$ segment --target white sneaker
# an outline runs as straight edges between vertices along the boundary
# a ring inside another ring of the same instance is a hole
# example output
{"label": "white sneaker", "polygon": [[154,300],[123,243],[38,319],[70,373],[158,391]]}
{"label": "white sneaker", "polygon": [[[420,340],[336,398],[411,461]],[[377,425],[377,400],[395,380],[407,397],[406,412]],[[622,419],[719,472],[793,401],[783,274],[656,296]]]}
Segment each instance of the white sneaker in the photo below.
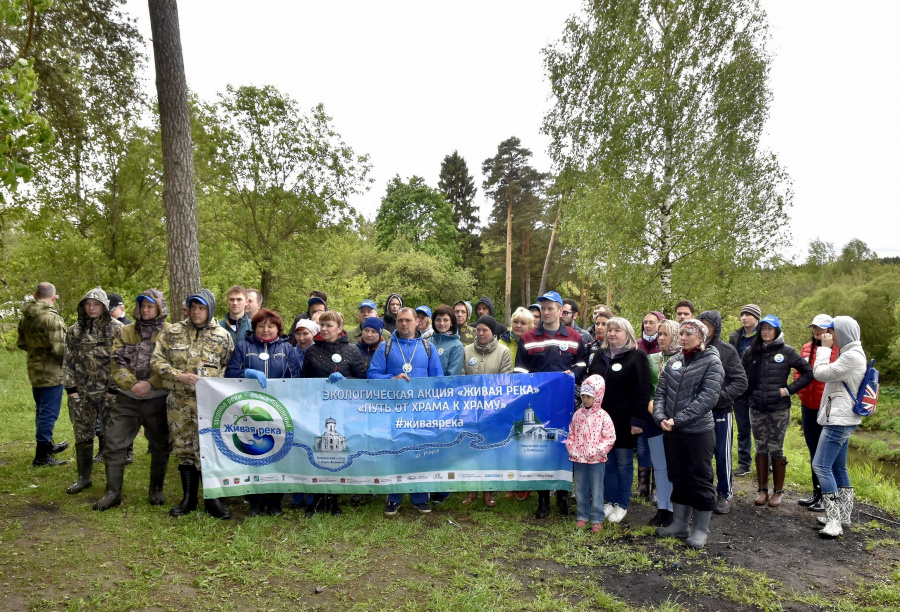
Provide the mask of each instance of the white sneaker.
{"label": "white sneaker", "polygon": [[607,503],[605,504],[604,505],[604,517],[608,520],[611,518],[614,507],[613,504]]}
{"label": "white sneaker", "polygon": [[622,508],[616,504],[614,505],[610,514],[609,519],[610,523],[620,523],[626,515],[627,511],[625,508]]}

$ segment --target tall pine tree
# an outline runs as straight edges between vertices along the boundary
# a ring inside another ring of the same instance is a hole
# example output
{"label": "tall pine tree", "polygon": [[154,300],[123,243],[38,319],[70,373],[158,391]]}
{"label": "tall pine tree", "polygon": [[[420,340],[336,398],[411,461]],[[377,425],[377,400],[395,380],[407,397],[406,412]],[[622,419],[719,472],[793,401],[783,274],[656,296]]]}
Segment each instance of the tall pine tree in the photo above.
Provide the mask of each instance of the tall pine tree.
{"label": "tall pine tree", "polygon": [[454,222],[459,233],[458,237],[463,266],[472,270],[478,275],[482,268],[481,241],[478,231],[478,211],[474,200],[477,189],[474,184],[474,179],[470,174],[464,158],[456,150],[442,161],[438,184],[439,189],[452,209]]}

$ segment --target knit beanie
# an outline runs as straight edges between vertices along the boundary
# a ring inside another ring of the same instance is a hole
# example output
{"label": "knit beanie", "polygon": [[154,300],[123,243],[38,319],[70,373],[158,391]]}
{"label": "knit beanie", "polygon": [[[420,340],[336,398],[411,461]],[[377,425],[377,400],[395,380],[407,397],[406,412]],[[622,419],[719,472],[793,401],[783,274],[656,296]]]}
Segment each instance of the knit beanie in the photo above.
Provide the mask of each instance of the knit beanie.
{"label": "knit beanie", "polygon": [[605,381],[603,377],[597,374],[595,374],[590,376],[582,382],[580,389],[580,395],[592,397],[595,399],[595,405],[598,405],[602,400],[605,393]]}
{"label": "knit beanie", "polygon": [[369,317],[364,320],[364,322],[361,329],[370,328],[374,329],[380,334],[384,327],[384,322],[381,318],[377,317]]}
{"label": "knit beanie", "polygon": [[482,315],[477,321],[475,325],[476,329],[479,324],[483,324],[487,326],[491,330],[494,335],[497,335],[497,323],[495,318],[489,315]]}
{"label": "knit beanie", "polygon": [[754,304],[750,304],[743,306],[740,312],[741,315],[745,313],[749,314],[755,318],[759,321],[762,318],[761,309],[758,305]]}

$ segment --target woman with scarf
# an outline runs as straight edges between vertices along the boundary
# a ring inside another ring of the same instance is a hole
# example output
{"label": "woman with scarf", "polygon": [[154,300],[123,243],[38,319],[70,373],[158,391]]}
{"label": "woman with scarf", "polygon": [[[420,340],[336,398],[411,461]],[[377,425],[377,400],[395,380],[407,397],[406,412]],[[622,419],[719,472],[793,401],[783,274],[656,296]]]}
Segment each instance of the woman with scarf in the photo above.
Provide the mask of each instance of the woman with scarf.
{"label": "woman with scarf", "polygon": [[[790,420],[791,396],[810,384],[813,379],[813,369],[791,346],[786,344],[779,319],[772,314],[761,318],[755,338],[742,356],[742,363],[747,374],[751,429],[756,447],[756,465],[758,481],[758,494],[753,503],[758,506],[767,505],[777,507],[781,505],[787,461],[783,451],[783,443]],[[771,465],[775,489],[770,499],[768,492],[769,465]],[[786,382],[792,369],[800,371],[800,377],[787,386]]]}
{"label": "woman with scarf", "polygon": [[[245,337],[237,342],[225,372],[225,378],[251,378],[257,380],[262,388],[266,388],[268,379],[278,379],[299,378],[301,373],[299,350],[291,344],[287,336],[282,334],[283,328],[282,318],[278,313],[266,308],[260,308],[251,320],[251,329],[245,333]],[[282,514],[282,493],[246,495],[250,506],[247,517],[254,517],[264,513],[274,516]]]}
{"label": "woman with scarf", "polygon": [[464,353],[464,348],[458,334],[458,329],[452,309],[447,305],[442,304],[436,308],[433,314],[433,327],[434,333],[428,339],[434,346],[438,353],[445,376],[457,376],[462,373]]}
{"label": "woman with scarf", "polygon": [[132,445],[142,425],[148,442],[148,450],[151,455],[149,501],[152,506],[165,504],[163,488],[169,457],[172,447],[168,426],[166,401],[168,393],[163,387],[162,379],[151,370],[150,361],[159,333],[170,325],[166,321],[168,311],[164,294],[156,289],[147,289],[137,296],[134,314],[135,322],[122,328],[120,337],[114,339],[111,350],[111,375],[119,388],[108,422],[103,456],[106,466],[107,487],[105,496],[93,505],[94,510],[106,510],[120,504],[127,450]]}
{"label": "woman with scarf", "polygon": [[588,367],[588,375],[599,374],[606,381],[606,391],[601,406],[612,418],[616,431],[616,440],[613,450],[608,455],[604,484],[605,515],[611,523],[620,523],[626,515],[630,502],[634,473],[633,463],[637,437],[647,425],[645,420],[651,392],[650,366],[646,354],[638,349],[633,327],[625,318],[613,317],[607,322],[605,339]]}
{"label": "woman with scarf", "polygon": [[[712,460],[715,447],[715,434],[712,410],[718,403],[724,372],[717,349],[705,346],[708,332],[706,325],[696,319],[689,319],[682,322],[679,328],[681,351],[671,356],[665,365],[655,392],[653,418],[656,425],[664,431],[663,441],[668,472],[672,485],[673,520],[669,526],[657,528],[656,535],[663,537],[672,536],[686,540],[687,545],[694,548],[704,548],[708,537],[709,521],[717,503]],[[689,527],[693,517],[693,530]]]}

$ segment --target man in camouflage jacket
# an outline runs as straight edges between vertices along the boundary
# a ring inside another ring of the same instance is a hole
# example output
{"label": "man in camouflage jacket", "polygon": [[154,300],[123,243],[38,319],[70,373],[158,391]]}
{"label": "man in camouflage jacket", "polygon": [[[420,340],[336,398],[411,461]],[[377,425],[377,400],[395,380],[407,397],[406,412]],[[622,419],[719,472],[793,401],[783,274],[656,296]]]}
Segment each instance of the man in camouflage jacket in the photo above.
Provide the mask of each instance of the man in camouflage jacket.
{"label": "man in camouflage jacket", "polygon": [[[215,322],[215,300],[210,290],[202,289],[186,299],[190,318],[170,326],[159,335],[151,360],[151,367],[154,373],[161,378],[163,386],[170,391],[167,400],[168,425],[175,455],[178,459],[184,495],[182,502],[171,509],[171,516],[180,516],[196,510],[198,503],[198,490],[200,479],[199,431],[195,384],[202,377],[223,377],[234,346],[231,334]],[[218,498],[205,501],[205,511],[217,518],[230,518],[230,513]]]}
{"label": "man in camouflage jacket", "polygon": [[113,342],[111,365],[111,374],[119,389],[108,421],[103,457],[106,464],[107,494],[93,506],[95,510],[106,510],[120,504],[127,450],[143,425],[151,457],[149,497],[150,505],[161,505],[165,502],[163,488],[168,462],[172,446],[168,431],[166,399],[168,395],[161,378],[152,371],[150,361],[157,339],[170,326],[166,319],[169,314],[164,294],[156,289],[147,289],[137,296],[134,314],[135,322],[123,326],[120,337]]}
{"label": "man in camouflage jacket", "polygon": [[63,385],[68,395],[68,408],[75,435],[78,480],[65,491],[70,494],[78,493],[92,485],[91,476],[93,464],[93,446],[95,420],[99,419],[101,427],[101,437],[105,436],[105,431],[111,407],[118,389],[110,374],[110,357],[113,343],[120,335],[122,324],[109,315],[107,295],[102,288],[96,287],[86,293],[77,306],[78,320],[66,333],[66,352],[63,364]]}
{"label": "man in camouflage jacket", "polygon": [[53,432],[60,410],[63,390],[62,381],[62,365],[65,349],[66,326],[55,305],[57,297],[55,287],[49,283],[42,282],[37,285],[34,294],[34,301],[26,303],[18,327],[17,347],[27,352],[27,368],[36,408],[36,449],[33,467],[62,465],[67,462],[56,460],[53,455],[66,449],[67,443],[54,444],[52,440]]}

